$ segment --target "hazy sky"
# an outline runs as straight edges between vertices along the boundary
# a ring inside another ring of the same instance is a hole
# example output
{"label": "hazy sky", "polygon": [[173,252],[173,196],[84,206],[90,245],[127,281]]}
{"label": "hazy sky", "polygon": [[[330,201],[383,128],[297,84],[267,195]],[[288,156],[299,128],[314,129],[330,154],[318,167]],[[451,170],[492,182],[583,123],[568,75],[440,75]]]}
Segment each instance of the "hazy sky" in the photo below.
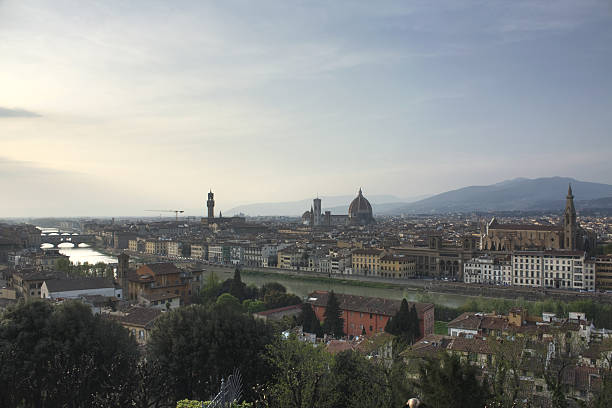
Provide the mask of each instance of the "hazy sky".
{"label": "hazy sky", "polygon": [[144,215],[143,209],[178,208],[203,215],[207,189],[215,190],[218,210],[249,202],[294,200],[320,195],[355,194],[361,185],[365,195],[382,194],[410,197],[476,184],[488,184],[515,177],[570,176],[589,181],[612,182],[612,1],[577,0],[543,1],[274,1],[172,1],[0,0],[0,217],[32,215]]}

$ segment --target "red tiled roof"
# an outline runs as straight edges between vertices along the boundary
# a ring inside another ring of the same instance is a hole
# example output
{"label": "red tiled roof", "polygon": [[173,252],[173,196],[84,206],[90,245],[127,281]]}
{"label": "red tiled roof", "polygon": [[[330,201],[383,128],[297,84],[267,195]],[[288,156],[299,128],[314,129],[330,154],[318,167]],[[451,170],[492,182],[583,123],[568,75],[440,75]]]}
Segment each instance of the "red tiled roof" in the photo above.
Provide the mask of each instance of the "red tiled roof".
{"label": "red tiled roof", "polygon": [[[402,301],[389,299],[334,293],[339,302],[340,308],[344,310],[355,311],[366,313],[371,313],[380,315],[393,316],[399,311]],[[329,292],[325,291],[315,291],[309,295],[307,302],[313,304],[311,305],[326,307],[329,299]],[[424,303],[408,302],[409,307],[415,305],[418,315],[422,316],[425,311],[435,306],[431,303]]]}

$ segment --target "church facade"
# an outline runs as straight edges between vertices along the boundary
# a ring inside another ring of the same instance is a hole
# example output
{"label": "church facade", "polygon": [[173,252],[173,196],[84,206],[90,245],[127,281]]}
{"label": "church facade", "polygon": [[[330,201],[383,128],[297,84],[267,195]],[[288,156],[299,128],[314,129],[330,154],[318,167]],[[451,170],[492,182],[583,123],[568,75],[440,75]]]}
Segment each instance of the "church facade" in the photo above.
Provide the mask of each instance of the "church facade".
{"label": "church facade", "polygon": [[507,251],[505,252],[524,250],[553,250],[590,251],[595,248],[595,235],[591,232],[581,228],[577,221],[576,211],[574,205],[574,198],[571,187],[569,186],[563,218],[561,225],[515,224],[501,224],[494,218],[486,225],[481,236],[481,250],[490,251]]}

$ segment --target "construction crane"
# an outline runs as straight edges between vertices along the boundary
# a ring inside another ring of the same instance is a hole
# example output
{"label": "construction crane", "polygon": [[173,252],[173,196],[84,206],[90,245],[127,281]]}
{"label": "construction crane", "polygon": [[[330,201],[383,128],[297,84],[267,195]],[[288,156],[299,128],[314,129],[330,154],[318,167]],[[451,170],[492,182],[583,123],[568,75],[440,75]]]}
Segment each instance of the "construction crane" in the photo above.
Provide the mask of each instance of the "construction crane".
{"label": "construction crane", "polygon": [[178,221],[178,214],[180,213],[184,213],[184,210],[146,210],[144,211],[153,212],[174,212],[175,214],[175,220]]}

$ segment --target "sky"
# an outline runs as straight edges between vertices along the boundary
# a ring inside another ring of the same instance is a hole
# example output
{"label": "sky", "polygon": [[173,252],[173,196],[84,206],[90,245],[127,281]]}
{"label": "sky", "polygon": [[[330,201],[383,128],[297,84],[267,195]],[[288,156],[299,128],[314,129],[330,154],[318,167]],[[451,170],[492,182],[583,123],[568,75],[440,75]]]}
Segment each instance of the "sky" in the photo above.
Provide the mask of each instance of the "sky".
{"label": "sky", "polygon": [[145,209],[184,209],[188,215],[204,215],[208,189],[214,190],[218,211],[247,203],[288,201],[323,195],[355,195],[361,186],[365,195],[390,195],[407,198],[473,185],[484,185],[518,177],[568,176],[587,181],[612,183],[612,0],[508,1],[280,1],[0,0],[0,217],[41,216],[151,215]]}

